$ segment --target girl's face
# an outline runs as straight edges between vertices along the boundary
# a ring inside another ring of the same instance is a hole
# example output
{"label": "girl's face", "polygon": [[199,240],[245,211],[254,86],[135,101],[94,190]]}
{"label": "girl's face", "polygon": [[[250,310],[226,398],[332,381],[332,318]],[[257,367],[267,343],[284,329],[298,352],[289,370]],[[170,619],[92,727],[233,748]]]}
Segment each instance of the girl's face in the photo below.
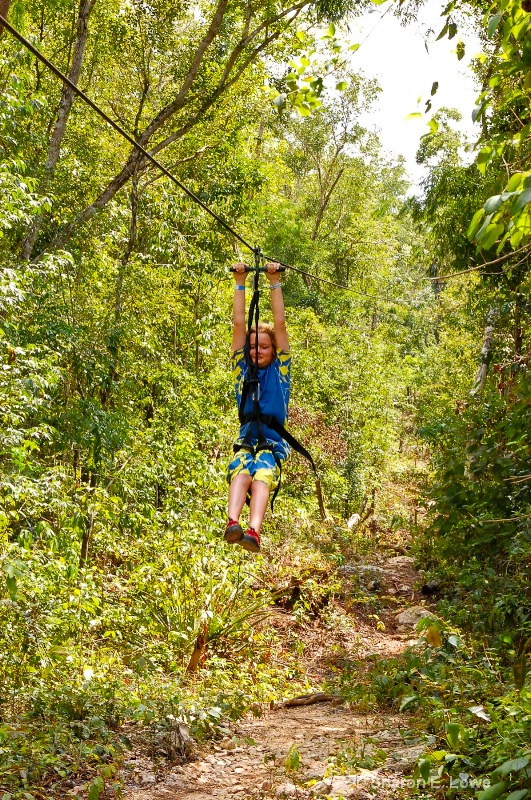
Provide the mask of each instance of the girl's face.
{"label": "girl's face", "polygon": [[[276,356],[271,339],[267,333],[263,332],[259,332],[258,337],[258,367],[263,368],[272,363]],[[251,332],[250,339],[250,354],[253,364],[255,363],[256,353],[256,334]]]}

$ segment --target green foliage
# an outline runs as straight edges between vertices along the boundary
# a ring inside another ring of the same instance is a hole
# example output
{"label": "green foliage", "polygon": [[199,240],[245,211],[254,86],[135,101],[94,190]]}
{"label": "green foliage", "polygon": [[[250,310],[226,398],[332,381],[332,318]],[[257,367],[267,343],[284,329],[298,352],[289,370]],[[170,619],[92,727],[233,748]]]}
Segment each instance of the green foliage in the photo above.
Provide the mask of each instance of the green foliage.
{"label": "green foliage", "polygon": [[[478,251],[491,249],[496,245],[496,252],[500,253],[509,245],[513,250],[528,242],[531,231],[527,206],[531,199],[525,182],[529,150],[529,93],[531,86],[528,76],[529,51],[531,40],[529,33],[530,17],[520,0],[504,0],[500,3],[490,4],[472,0],[464,3],[449,3],[444,11],[447,21],[440,35],[452,38],[457,32],[455,9],[459,6],[480,18],[486,45],[476,64],[482,86],[472,117],[483,125],[476,147],[478,151],[476,162],[479,171],[483,176],[490,172],[490,182],[496,185],[482,208],[476,211],[469,228],[469,237],[477,243]],[[464,49],[457,46],[458,59],[463,57]]]}
{"label": "green foliage", "polygon": [[416,647],[408,650],[400,658],[381,661],[372,665],[364,678],[359,678],[359,665],[355,662],[341,674],[340,690],[343,696],[363,711],[373,711],[378,707],[389,705],[411,715],[411,725],[417,737],[423,731],[426,750],[418,761],[413,774],[414,779],[446,790],[452,796],[464,788],[473,787],[484,790],[477,797],[511,796],[515,800],[516,793],[529,790],[531,786],[527,767],[529,763],[529,712],[531,696],[529,691],[516,692],[510,688],[510,675],[499,654],[493,650],[485,650],[481,641],[465,644],[466,636],[449,626],[441,619],[425,618],[419,624],[420,640]]}
{"label": "green foliage", "polygon": [[[529,555],[529,447],[528,424],[530,382],[528,372],[512,371],[497,387],[490,386],[486,398],[468,403],[457,416],[448,417],[437,430],[423,429],[436,449],[436,474],[431,492],[436,510],[432,523],[430,557],[436,558],[443,570],[460,582],[462,604],[480,625],[522,636],[529,635],[531,608],[526,574]],[[491,610],[485,617],[485,602]],[[497,374],[503,376],[505,371],[500,370]]]}

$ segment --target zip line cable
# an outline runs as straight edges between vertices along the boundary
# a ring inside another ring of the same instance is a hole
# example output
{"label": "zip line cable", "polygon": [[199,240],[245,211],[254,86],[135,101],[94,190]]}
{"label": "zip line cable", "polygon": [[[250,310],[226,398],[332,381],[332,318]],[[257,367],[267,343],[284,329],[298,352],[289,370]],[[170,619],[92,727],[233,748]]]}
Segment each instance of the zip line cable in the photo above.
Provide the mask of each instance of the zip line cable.
{"label": "zip line cable", "polygon": [[[177,186],[193,201],[230,233],[244,246],[255,255],[260,252],[259,248],[253,246],[243,237],[227,222],[207,205],[191,190],[174,175],[157,159],[141,145],[121,126],[116,122],[63,73],[27,39],[0,14],[0,29],[5,28],[16,39],[36,58],[40,61],[106,122]],[[272,257],[264,257],[286,268],[315,280],[354,294],[394,305],[408,306],[404,302],[388,300],[378,295],[371,295],[334,282],[307,272]]]}
{"label": "zip line cable", "polygon": [[401,301],[388,300],[378,295],[373,295],[359,291],[327,279],[322,278],[313,274],[278,260],[265,256],[266,260],[274,261],[281,266],[291,270],[299,274],[304,275],[310,278],[354,294],[371,299],[376,299],[380,302],[383,302],[394,305],[409,306]]}
{"label": "zip line cable", "polygon": [[256,248],[251,245],[230,226],[226,221],[210,208],[192,191],[170,172],[165,167],[104,111],[94,102],[65,75],[45,56],[36,48],[0,14],[0,28],[4,27],[27,49],[64,83],[71,89],[101,117],[134,147],[138,150],[155,166],[160,170],[207,213],[217,221],[254,254]]}

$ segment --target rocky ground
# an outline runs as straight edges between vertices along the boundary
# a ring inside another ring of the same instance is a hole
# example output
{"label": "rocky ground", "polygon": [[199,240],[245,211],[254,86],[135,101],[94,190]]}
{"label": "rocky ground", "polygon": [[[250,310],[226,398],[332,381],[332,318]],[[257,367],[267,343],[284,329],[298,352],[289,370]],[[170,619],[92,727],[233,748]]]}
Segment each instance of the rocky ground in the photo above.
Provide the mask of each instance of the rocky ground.
{"label": "rocky ground", "polygon": [[[396,797],[425,745],[410,732],[407,717],[395,714],[363,715],[342,704],[340,699],[323,693],[296,700],[296,705],[285,703],[271,708],[255,709],[257,716],[239,721],[224,731],[224,738],[201,748],[186,742],[186,731],[182,729],[183,747],[189,747],[190,760],[179,766],[162,768],[140,752],[133,752],[123,766],[122,777],[126,784],[124,800],[189,799],[198,800],[238,798],[242,800],[268,800],[281,797],[312,798],[318,797],[374,799]],[[301,650],[305,670],[314,684],[329,675],[331,667],[349,659],[363,660],[398,655],[415,639],[415,626],[419,619],[429,613],[429,597],[421,592],[422,581],[414,569],[412,557],[400,555],[369,564],[344,565],[339,570],[346,589],[352,581],[368,593],[377,594],[382,601],[376,624],[344,602],[337,602],[334,611],[340,623],[324,630],[319,622],[299,628],[297,633],[304,645]],[[289,630],[291,619],[289,612],[272,611],[269,623]]]}

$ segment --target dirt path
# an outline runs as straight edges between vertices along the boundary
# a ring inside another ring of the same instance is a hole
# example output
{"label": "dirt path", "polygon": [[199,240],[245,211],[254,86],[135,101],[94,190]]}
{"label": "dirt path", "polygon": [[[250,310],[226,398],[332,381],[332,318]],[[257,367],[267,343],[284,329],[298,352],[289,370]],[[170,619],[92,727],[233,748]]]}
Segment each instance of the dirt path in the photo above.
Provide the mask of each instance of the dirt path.
{"label": "dirt path", "polygon": [[[159,772],[156,766],[137,753],[124,765],[123,776],[128,786],[123,800],[182,800],[201,800],[239,798],[243,800],[267,800],[280,797],[299,797],[388,798],[395,795],[423,749],[423,744],[408,732],[407,718],[396,714],[360,715],[337,700],[304,706],[268,708],[260,718],[248,718],[232,725],[223,740],[195,749],[193,761]],[[354,565],[341,568],[346,588],[351,580],[367,584],[388,601],[379,615],[380,631],[341,604],[336,608],[342,623],[324,631],[318,625],[298,632],[312,656],[305,660],[305,668],[314,681],[330,672],[330,665],[349,658],[388,657],[401,653],[413,636],[414,622],[400,624],[399,620],[418,619],[424,612],[425,602],[418,590],[419,579],[411,558],[400,556],[371,565]],[[285,625],[288,615],[277,614],[270,624]]]}

